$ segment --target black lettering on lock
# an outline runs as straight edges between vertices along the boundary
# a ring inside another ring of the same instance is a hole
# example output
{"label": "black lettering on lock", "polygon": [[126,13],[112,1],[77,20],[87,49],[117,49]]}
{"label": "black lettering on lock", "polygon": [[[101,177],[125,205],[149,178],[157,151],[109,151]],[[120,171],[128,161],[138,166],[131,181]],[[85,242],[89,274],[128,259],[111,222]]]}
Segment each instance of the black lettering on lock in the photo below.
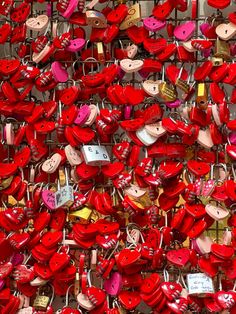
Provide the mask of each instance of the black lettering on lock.
{"label": "black lettering on lock", "polygon": [[99,151],[97,150],[96,149],[96,154],[99,155]]}
{"label": "black lettering on lock", "polygon": [[105,154],[103,154],[103,158],[106,159],[109,157]]}
{"label": "black lettering on lock", "polygon": [[93,152],[92,147],[89,146],[88,149],[89,152]]}

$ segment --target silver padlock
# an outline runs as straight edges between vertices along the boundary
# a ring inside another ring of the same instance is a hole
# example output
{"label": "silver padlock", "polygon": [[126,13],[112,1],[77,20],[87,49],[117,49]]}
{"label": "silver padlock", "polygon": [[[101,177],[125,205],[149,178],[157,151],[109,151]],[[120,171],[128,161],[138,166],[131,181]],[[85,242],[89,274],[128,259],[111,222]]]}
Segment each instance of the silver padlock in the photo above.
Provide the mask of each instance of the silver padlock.
{"label": "silver padlock", "polygon": [[105,165],[110,163],[110,158],[107,151],[105,146],[99,145],[85,145],[81,148],[81,152],[86,163],[86,164],[90,165],[95,166]]}
{"label": "silver padlock", "polygon": [[66,185],[62,187],[61,188],[60,183],[58,179],[58,190],[55,194],[55,207],[58,208],[63,206],[67,206],[69,207],[73,204],[74,200],[74,194],[73,187],[69,185],[68,172],[66,168],[65,169],[65,177]]}

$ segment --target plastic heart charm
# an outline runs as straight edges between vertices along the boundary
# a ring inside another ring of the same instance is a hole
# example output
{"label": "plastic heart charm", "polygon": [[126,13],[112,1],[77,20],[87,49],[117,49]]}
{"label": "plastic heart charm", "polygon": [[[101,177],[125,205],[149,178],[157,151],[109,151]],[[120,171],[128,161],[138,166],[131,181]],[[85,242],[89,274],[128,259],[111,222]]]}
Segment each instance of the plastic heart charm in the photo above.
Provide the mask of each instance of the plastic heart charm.
{"label": "plastic heart charm", "polygon": [[39,15],[39,16],[31,18],[26,21],[26,25],[28,29],[35,31],[42,31],[47,27],[49,20],[48,16],[46,15]]}
{"label": "plastic heart charm", "polygon": [[104,284],[104,288],[109,295],[114,296],[118,295],[120,293],[122,286],[122,277],[120,273],[116,272],[114,272],[110,277],[110,278],[105,280]]}
{"label": "plastic heart charm", "polygon": [[156,32],[156,31],[160,30],[166,26],[166,21],[162,21],[157,19],[154,17],[148,17],[143,20],[143,24],[146,29],[152,32]]}
{"label": "plastic heart charm", "polygon": [[123,59],[120,63],[121,69],[127,73],[131,73],[136,72],[140,70],[141,70],[141,69],[143,65],[143,61],[142,60],[138,60]]}
{"label": "plastic heart charm", "polygon": [[193,21],[189,21],[185,23],[178,26],[174,29],[174,35],[178,40],[185,41],[189,40],[192,36],[194,32],[196,27],[196,23]]}

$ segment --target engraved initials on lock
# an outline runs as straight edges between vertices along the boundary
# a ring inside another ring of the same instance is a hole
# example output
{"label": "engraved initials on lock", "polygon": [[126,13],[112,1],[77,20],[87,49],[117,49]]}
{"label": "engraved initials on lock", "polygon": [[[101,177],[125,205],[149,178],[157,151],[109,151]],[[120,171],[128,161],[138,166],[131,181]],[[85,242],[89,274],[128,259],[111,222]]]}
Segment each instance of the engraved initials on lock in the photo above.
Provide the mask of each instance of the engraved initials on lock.
{"label": "engraved initials on lock", "polygon": [[81,152],[83,156],[86,163],[86,164],[94,166],[103,165],[110,163],[110,159],[107,151],[105,147],[106,146],[96,145],[85,145],[81,148]]}

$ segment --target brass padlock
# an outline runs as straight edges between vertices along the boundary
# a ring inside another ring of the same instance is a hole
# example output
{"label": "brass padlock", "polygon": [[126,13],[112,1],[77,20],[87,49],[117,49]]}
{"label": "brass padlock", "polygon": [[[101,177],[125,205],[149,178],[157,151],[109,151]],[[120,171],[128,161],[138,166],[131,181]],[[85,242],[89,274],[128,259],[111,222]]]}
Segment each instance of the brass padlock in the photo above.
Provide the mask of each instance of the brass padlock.
{"label": "brass padlock", "polygon": [[185,93],[187,94],[189,90],[190,87],[187,81],[183,80],[181,77],[183,69],[183,68],[182,66],[179,72],[178,78],[176,80],[175,85]]}
{"label": "brass padlock", "polygon": [[105,63],[105,57],[103,44],[102,42],[98,42],[97,45],[98,61],[101,63]]}
{"label": "brass padlock", "polygon": [[74,287],[74,294],[76,298],[79,293],[80,289],[80,281],[79,274],[77,271],[76,273]]}
{"label": "brass padlock", "polygon": [[46,311],[49,304],[50,300],[49,296],[40,294],[40,290],[39,288],[38,294],[35,299],[33,303],[33,306],[35,310],[42,311]]}
{"label": "brass padlock", "polygon": [[207,108],[207,104],[208,96],[207,87],[205,83],[199,83],[197,86],[197,91],[196,102],[199,108],[205,110]]}
{"label": "brass padlock", "polygon": [[158,96],[162,98],[164,101],[168,102],[172,102],[176,100],[177,99],[177,95],[176,91],[173,86],[172,86],[168,84],[164,81],[159,85],[159,92]]}
{"label": "brass padlock", "polygon": [[215,66],[221,66],[223,63],[224,62],[222,58],[217,57],[213,57],[212,56],[211,61],[214,67]]}
{"label": "brass padlock", "polygon": [[90,208],[86,206],[81,209],[73,212],[70,212],[69,217],[75,218],[79,218],[81,221],[82,222],[86,223],[90,218],[92,213],[92,209],[90,209]]}
{"label": "brass padlock", "polygon": [[223,58],[225,60],[229,60],[231,59],[230,52],[230,48],[229,43],[225,41],[218,38],[217,38],[216,42],[215,47],[216,52],[215,52],[214,56],[218,58]]}
{"label": "brass padlock", "polygon": [[121,30],[125,30],[133,26],[141,20],[141,10],[140,5],[141,4],[137,3],[133,5],[128,9],[128,14],[125,19],[124,19],[120,25],[119,29]]}
{"label": "brass padlock", "polygon": [[13,178],[13,176],[11,176],[5,179],[1,180],[0,185],[0,190],[3,190],[9,187],[12,182]]}

